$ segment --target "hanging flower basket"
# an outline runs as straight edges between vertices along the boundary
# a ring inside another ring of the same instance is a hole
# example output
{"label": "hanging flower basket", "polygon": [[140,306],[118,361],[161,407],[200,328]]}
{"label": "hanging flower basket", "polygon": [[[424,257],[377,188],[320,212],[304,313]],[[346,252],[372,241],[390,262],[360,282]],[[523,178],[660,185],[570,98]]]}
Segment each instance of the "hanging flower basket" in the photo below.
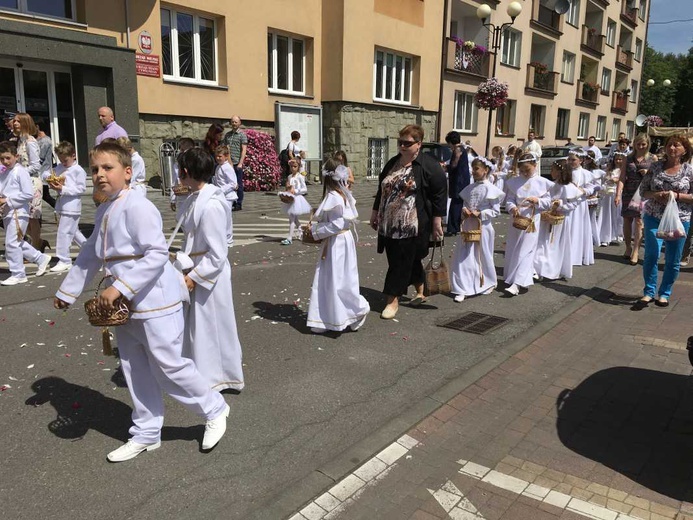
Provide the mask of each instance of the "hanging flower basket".
{"label": "hanging flower basket", "polygon": [[645,125],[653,127],[658,127],[663,125],[664,124],[663,119],[659,116],[655,115],[646,116]]}
{"label": "hanging flower basket", "polygon": [[486,48],[472,41],[465,41],[458,37],[454,36],[450,38],[456,43],[456,47],[468,53],[481,56],[485,55],[488,51]]}
{"label": "hanging flower basket", "polygon": [[504,82],[500,82],[497,78],[490,78],[480,84],[474,98],[476,106],[479,108],[487,110],[492,110],[503,106],[507,103],[508,95],[508,84]]}

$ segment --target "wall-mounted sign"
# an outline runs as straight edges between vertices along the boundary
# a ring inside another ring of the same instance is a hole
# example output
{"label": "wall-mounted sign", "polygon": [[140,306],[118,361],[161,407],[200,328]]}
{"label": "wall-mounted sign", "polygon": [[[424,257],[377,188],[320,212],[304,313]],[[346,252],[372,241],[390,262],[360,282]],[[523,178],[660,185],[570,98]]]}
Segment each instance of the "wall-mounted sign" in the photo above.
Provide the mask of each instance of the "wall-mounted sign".
{"label": "wall-mounted sign", "polygon": [[152,38],[151,34],[146,31],[141,31],[139,34],[138,41],[139,47],[142,53],[147,54],[152,54]]}
{"label": "wall-mounted sign", "polygon": [[158,55],[136,53],[136,74],[142,76],[153,77],[160,78],[160,59]]}

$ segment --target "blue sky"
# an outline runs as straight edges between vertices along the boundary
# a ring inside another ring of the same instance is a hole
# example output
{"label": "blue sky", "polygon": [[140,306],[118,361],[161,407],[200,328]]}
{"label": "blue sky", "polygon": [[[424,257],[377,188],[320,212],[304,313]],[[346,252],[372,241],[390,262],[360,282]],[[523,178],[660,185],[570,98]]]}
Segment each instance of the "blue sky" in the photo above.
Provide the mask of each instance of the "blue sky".
{"label": "blue sky", "polygon": [[650,24],[648,32],[648,42],[655,50],[666,53],[687,54],[689,48],[693,46],[693,21],[683,22],[661,25],[651,23],[652,22],[682,19],[693,19],[693,0],[651,0],[650,18]]}

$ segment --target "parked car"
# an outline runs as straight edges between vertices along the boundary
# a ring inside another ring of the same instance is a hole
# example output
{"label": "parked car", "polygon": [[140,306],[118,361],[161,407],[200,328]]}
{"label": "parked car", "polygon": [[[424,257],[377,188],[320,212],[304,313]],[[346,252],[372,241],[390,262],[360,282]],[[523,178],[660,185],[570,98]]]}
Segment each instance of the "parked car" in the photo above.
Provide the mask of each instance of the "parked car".
{"label": "parked car", "polygon": [[583,148],[579,146],[553,146],[549,147],[542,147],[541,168],[540,175],[548,179],[552,179],[550,173],[552,165],[555,161],[565,159],[568,157],[568,153],[572,150],[580,150]]}

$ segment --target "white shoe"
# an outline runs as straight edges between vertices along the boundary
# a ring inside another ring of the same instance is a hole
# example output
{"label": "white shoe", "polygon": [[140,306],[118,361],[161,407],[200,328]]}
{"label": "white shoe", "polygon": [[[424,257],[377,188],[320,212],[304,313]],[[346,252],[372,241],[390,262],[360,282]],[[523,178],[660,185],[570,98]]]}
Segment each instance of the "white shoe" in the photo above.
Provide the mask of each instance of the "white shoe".
{"label": "white shoe", "polygon": [[366,313],[362,318],[362,319],[356,322],[349,325],[349,328],[353,331],[357,331],[364,324],[368,314]]}
{"label": "white shoe", "polygon": [[515,296],[519,294],[519,289],[517,285],[515,284],[513,284],[511,285],[505,289],[505,292],[510,295]]}
{"label": "white shoe", "polygon": [[494,286],[491,287],[485,291],[480,294],[484,295],[489,295],[493,293],[496,287]]}
{"label": "white shoe", "polygon": [[607,247],[609,244],[606,242],[601,242],[600,245],[600,247]]}
{"label": "white shoe", "polygon": [[536,273],[534,273],[533,275],[533,279],[534,281],[538,281],[542,278]]}
{"label": "white shoe", "polygon": [[58,262],[55,266],[50,269],[49,268],[49,272],[56,273],[69,271],[72,267],[72,263],[62,262]]}
{"label": "white shoe", "polygon": [[44,259],[37,263],[38,267],[38,269],[35,275],[37,277],[43,276],[45,273],[52,259],[52,256],[48,255],[44,255]]}
{"label": "white shoe", "polygon": [[322,334],[326,332],[326,329],[317,328],[315,327],[311,327],[310,329],[312,333],[317,334]]}
{"label": "white shoe", "polygon": [[205,425],[205,431],[202,444],[202,450],[210,450],[220,441],[226,431],[227,419],[230,413],[230,407],[226,404],[224,411],[215,419],[207,421]]}
{"label": "white shoe", "polygon": [[142,444],[135,442],[131,439],[128,442],[117,449],[111,452],[107,455],[107,459],[111,462],[122,462],[134,458],[144,451],[151,451],[161,447],[161,441],[153,444]]}
{"label": "white shoe", "polygon": [[463,302],[465,299],[465,295],[461,294],[459,294],[454,297],[454,302],[459,303]]}
{"label": "white shoe", "polygon": [[21,278],[13,276],[10,276],[10,277],[0,283],[0,285],[7,286],[11,286],[19,284],[25,283],[28,281],[26,277]]}

